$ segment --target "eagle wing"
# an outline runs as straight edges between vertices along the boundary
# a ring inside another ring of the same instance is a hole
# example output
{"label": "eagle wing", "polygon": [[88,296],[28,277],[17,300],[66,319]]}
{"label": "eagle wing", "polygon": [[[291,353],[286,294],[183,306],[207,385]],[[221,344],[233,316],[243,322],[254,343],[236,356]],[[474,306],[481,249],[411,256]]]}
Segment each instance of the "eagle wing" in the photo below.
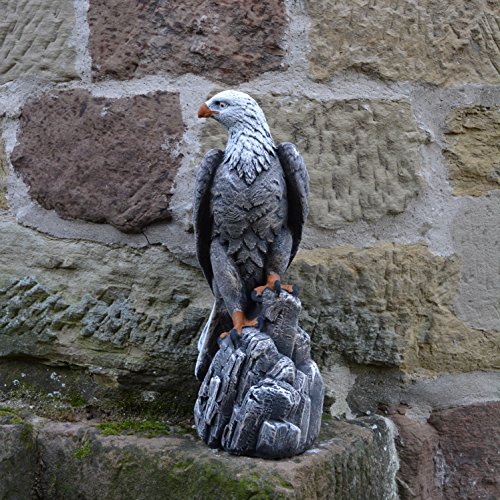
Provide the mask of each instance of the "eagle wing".
{"label": "eagle wing", "polygon": [[209,285],[212,289],[213,272],[210,259],[210,247],[212,236],[212,230],[213,218],[210,209],[211,188],[215,172],[222,161],[223,157],[223,152],[218,149],[211,149],[204,157],[199,167],[196,179],[194,200],[193,205],[193,223],[195,236],[196,248],[198,260]]}
{"label": "eagle wing", "polygon": [[308,210],[309,176],[303,158],[294,144],[286,142],[281,144],[277,148],[278,157],[284,173],[287,189],[288,213],[288,225],[292,234],[292,247],[289,262],[289,266],[295,256],[301,240],[303,227],[307,218]]}

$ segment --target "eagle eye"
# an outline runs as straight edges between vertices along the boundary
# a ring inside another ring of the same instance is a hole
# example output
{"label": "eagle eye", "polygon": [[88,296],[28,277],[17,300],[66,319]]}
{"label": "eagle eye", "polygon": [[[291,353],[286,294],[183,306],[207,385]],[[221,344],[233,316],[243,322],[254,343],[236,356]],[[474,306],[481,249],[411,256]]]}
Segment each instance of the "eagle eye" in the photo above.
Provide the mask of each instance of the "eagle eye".
{"label": "eagle eye", "polygon": [[218,101],[216,104],[222,109],[226,108],[227,106],[227,104],[223,102]]}

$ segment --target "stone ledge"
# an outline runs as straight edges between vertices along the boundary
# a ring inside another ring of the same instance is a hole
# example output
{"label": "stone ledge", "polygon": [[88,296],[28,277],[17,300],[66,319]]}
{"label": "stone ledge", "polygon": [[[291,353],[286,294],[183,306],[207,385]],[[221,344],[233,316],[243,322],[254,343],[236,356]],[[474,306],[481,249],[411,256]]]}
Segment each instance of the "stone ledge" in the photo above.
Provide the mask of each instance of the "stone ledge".
{"label": "stone ledge", "polygon": [[[0,435],[5,446],[0,454],[0,476],[5,478],[8,471],[9,481],[0,483],[0,498],[11,498],[11,494],[22,494],[26,499],[34,490],[42,498],[104,498],[108,499],[139,498],[260,498],[334,498],[338,500],[356,498],[394,498],[393,487],[396,462],[392,452],[392,434],[382,418],[371,418],[347,422],[343,421],[325,420],[317,447],[292,459],[274,461],[234,456],[207,448],[197,439],[189,435],[177,435],[149,438],[138,435],[126,435],[104,436],[94,423],[84,422],[73,423],[49,421],[30,417],[20,422],[17,416],[6,425],[0,425]],[[9,449],[23,449],[23,454],[16,453],[16,468],[12,466],[13,455]]]}

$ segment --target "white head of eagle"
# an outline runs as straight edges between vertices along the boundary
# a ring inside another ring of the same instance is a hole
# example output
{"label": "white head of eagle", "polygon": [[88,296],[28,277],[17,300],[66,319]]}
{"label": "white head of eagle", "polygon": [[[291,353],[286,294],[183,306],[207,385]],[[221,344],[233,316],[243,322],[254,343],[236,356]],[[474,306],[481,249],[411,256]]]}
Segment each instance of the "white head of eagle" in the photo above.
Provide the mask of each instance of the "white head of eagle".
{"label": "white head of eagle", "polygon": [[229,169],[235,169],[241,179],[250,185],[263,170],[268,170],[272,162],[276,157],[276,147],[264,114],[257,102],[250,95],[234,90],[227,90],[217,94],[203,104],[199,109],[198,117],[213,118],[228,129],[228,141],[224,153],[224,162]]}

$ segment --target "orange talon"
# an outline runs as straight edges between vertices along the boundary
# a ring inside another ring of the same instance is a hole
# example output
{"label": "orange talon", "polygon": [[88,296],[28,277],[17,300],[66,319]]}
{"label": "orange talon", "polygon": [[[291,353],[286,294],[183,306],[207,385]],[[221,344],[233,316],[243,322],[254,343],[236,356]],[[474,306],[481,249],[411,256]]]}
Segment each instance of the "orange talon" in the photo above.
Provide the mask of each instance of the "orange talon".
{"label": "orange talon", "polygon": [[267,277],[267,281],[265,285],[254,288],[255,293],[256,292],[257,296],[261,296],[263,294],[264,290],[269,288],[270,289],[274,290],[275,288],[275,283],[280,280],[280,276],[278,274],[274,273],[269,273]]}
{"label": "orange talon", "polygon": [[242,311],[236,311],[232,314],[233,326],[241,336],[242,332],[242,328],[248,326],[253,327],[257,326],[257,319],[251,319],[253,320],[248,319]]}
{"label": "orange talon", "polygon": [[[243,327],[257,327],[258,323],[257,319],[248,319],[242,311],[235,311],[232,315],[233,327],[237,331],[239,335],[242,335],[242,331]],[[219,337],[221,340],[229,336],[230,332],[223,332]]]}
{"label": "orange talon", "polygon": [[254,292],[255,292],[253,296],[254,300],[261,301],[260,299],[263,293],[266,289],[277,290],[279,291],[281,289],[285,290],[292,295],[294,292],[294,286],[289,284],[280,284],[280,287],[276,288],[276,282],[280,283],[280,276],[275,273],[269,273],[267,277],[267,281],[265,285],[254,288]]}

